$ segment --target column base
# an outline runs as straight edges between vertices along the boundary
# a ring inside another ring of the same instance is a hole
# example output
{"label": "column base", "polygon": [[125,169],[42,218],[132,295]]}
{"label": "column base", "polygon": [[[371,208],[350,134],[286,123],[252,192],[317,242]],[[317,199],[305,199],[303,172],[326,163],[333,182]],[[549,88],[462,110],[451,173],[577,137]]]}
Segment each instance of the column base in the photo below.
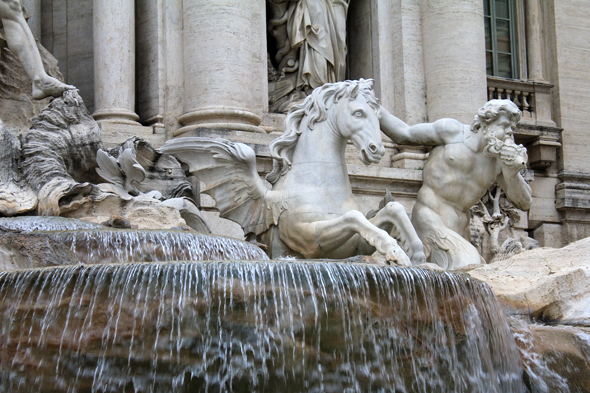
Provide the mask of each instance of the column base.
{"label": "column base", "polygon": [[158,148],[164,144],[166,140],[166,135],[163,128],[156,129],[154,126],[143,126],[137,122],[133,124],[103,120],[97,122],[101,131],[103,144],[107,149],[118,145],[133,137],[139,137],[149,142],[153,147]]}
{"label": "column base", "polygon": [[179,136],[187,132],[200,128],[218,128],[261,133],[267,133],[264,129],[259,126],[262,120],[257,114],[246,109],[238,108],[219,107],[217,108],[204,108],[188,112],[179,117],[179,122],[184,126],[173,132],[175,137]]}
{"label": "column base", "polygon": [[98,110],[92,114],[93,118],[98,122],[107,122],[124,124],[135,125],[141,125],[138,121],[139,117],[136,113],[129,110],[120,108],[112,109]]}

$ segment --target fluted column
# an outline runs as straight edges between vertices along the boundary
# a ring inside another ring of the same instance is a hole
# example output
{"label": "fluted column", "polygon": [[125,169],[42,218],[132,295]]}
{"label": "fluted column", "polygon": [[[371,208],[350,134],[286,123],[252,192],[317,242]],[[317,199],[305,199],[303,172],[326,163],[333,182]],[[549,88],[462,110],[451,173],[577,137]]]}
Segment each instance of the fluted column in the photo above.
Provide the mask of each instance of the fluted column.
{"label": "fluted column", "polygon": [[428,120],[433,121],[445,117],[451,117],[468,124],[481,106],[487,101],[487,85],[485,55],[485,38],[482,0],[423,0],[423,16],[424,64],[427,93]]}
{"label": "fluted column", "polygon": [[95,111],[93,117],[98,121],[105,121],[121,123],[137,124],[138,117],[135,111],[135,23],[134,0],[93,0],[94,70]]}
{"label": "fluted column", "polygon": [[177,136],[198,128],[221,128],[248,131],[265,132],[257,126],[261,123],[261,116],[267,103],[265,8],[265,0],[194,0],[183,2],[184,27],[184,113],[178,120],[184,126],[176,131]]}

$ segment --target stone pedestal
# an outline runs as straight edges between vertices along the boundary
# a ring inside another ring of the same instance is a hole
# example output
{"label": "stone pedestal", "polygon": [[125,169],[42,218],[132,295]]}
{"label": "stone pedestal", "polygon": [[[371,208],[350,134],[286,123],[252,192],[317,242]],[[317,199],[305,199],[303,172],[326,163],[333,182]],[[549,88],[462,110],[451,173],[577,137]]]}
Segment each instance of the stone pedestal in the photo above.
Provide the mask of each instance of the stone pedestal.
{"label": "stone pedestal", "polygon": [[470,124],[478,109],[487,101],[486,86],[485,42],[483,6],[482,0],[423,0],[423,18],[424,64],[427,95],[428,117],[429,122],[445,117],[455,118],[463,123]]}
{"label": "stone pedestal", "polygon": [[136,125],[139,118],[135,112],[135,16],[133,0],[94,0],[93,4],[94,66],[95,111],[93,117],[98,121],[103,121],[132,124]]}
{"label": "stone pedestal", "polygon": [[226,0],[213,2],[209,0],[195,0],[183,3],[184,29],[184,113],[178,120],[184,126],[173,133],[177,136],[198,128],[220,128],[258,132],[265,132],[260,126],[261,116],[267,107],[266,40],[265,0]]}

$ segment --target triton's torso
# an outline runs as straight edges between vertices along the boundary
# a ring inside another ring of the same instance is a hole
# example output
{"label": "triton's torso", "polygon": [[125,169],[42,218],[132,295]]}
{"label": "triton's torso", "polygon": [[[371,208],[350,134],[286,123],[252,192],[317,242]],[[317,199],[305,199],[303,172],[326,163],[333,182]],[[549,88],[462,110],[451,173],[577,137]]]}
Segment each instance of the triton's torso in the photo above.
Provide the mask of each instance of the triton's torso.
{"label": "triton's torso", "polygon": [[458,212],[466,212],[472,206],[477,203],[487,190],[493,184],[500,173],[500,169],[495,158],[485,157],[482,152],[478,152],[471,149],[463,143],[453,143],[437,146],[433,148],[425,165],[423,176],[423,186],[418,195],[419,201],[437,211],[437,204],[444,204],[452,207]]}

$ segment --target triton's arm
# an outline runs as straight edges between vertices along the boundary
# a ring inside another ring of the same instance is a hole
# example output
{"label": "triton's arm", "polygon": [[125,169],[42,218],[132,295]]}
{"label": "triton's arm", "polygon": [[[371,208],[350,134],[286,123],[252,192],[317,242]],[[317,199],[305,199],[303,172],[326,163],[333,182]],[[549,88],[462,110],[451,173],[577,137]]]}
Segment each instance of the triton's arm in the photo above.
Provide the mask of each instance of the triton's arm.
{"label": "triton's arm", "polygon": [[438,145],[461,141],[462,139],[462,132],[464,125],[453,119],[440,119],[433,123],[423,123],[412,126],[410,126],[398,118],[388,112],[385,108],[381,107],[380,112],[380,124],[381,130],[397,144],[416,145]]}
{"label": "triton's arm", "polygon": [[529,185],[520,174],[520,170],[525,168],[528,158],[524,149],[509,145],[505,145],[502,150],[502,156],[509,159],[500,159],[501,174],[497,177],[497,183],[504,191],[508,199],[518,208],[526,211],[530,209],[532,202],[532,191]]}

